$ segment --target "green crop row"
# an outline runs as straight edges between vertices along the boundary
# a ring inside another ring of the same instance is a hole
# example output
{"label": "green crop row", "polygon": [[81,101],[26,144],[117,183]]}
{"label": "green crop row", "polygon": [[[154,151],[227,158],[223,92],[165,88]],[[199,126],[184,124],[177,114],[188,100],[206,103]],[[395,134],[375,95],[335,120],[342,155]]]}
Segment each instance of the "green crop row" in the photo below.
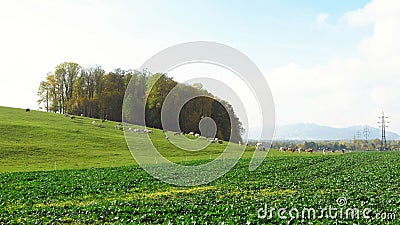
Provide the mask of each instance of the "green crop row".
{"label": "green crop row", "polygon": [[[150,176],[142,169],[136,166],[112,168],[57,171],[0,173],[0,224],[6,223],[17,224],[29,223],[72,224],[92,223],[97,224],[169,224],[247,224],[302,224],[306,223],[317,224],[399,224],[398,209],[400,202],[400,152],[371,153],[352,153],[332,156],[296,157],[268,157],[258,169],[252,172],[248,171],[249,160],[243,159],[230,171],[222,177],[206,185],[191,187],[179,187],[167,184]],[[324,209],[337,208],[336,214],[330,215]],[[317,212],[314,219],[311,214],[306,217],[311,207]],[[300,214],[306,209],[305,217]],[[352,214],[358,210],[359,215]]]}

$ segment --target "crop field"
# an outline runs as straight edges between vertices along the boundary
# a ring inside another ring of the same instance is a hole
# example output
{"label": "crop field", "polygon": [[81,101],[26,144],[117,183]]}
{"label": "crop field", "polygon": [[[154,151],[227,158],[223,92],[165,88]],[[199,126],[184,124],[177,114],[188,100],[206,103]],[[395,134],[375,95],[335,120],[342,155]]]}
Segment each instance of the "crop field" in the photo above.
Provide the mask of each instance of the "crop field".
{"label": "crop field", "polygon": [[[243,159],[226,175],[207,185],[191,187],[176,187],[154,179],[138,166],[111,168],[34,172],[0,173],[0,223],[95,223],[102,224],[111,223],[158,224],[162,223],[179,224],[222,224],[280,224],[320,223],[332,225],[335,221],[341,224],[399,224],[398,209],[400,202],[400,164],[400,155],[397,151],[389,153],[359,153],[330,156],[308,157],[269,157],[256,171],[248,172],[249,160]],[[277,208],[286,208],[286,213],[278,215]],[[329,215],[327,210],[331,207],[338,209]],[[315,210],[315,215],[307,213],[311,207]]]}
{"label": "crop field", "polygon": [[[293,153],[271,150],[263,163],[254,171],[249,171],[250,158],[255,148],[248,146],[238,164],[222,177],[206,185],[183,187],[167,184],[152,177],[136,164],[126,145],[123,132],[114,128],[117,123],[96,121],[96,125],[92,124],[93,118],[78,117],[72,120],[62,115],[32,111],[26,114],[24,110],[0,107],[0,224],[220,224],[400,224],[399,214],[400,198],[400,152],[364,152],[324,155],[317,153]],[[175,162],[187,165],[204,164],[217,157],[225,147],[227,143],[211,145],[201,151],[185,152],[176,148],[167,141],[162,131],[154,129],[150,137],[163,155]],[[145,134],[138,134],[132,137],[140,147],[145,139]],[[96,126],[101,123],[103,127]]]}

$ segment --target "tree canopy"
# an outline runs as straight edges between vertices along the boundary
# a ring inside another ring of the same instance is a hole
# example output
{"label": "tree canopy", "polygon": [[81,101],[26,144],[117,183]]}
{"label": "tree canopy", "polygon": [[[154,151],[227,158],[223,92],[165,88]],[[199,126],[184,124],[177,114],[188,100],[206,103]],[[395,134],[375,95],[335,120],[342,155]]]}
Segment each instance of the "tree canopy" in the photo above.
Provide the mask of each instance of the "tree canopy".
{"label": "tree canopy", "polygon": [[[161,114],[164,102],[168,95],[171,94],[171,104],[165,104],[166,112],[170,106],[171,111],[176,103],[189,96],[197,96],[184,103],[179,112],[179,127],[166,123],[170,130],[177,131],[200,133],[199,123],[202,118],[209,117],[213,119],[217,128],[216,138],[237,142],[242,141],[241,136],[243,130],[241,122],[234,112],[233,107],[226,101],[220,99],[203,89],[202,84],[179,84],[166,74],[151,74],[147,71],[129,70],[116,69],[108,73],[99,65],[83,67],[73,62],[65,62],[56,66],[54,71],[47,74],[46,79],[40,82],[38,93],[39,98],[38,102],[47,112],[65,113],[109,120],[122,121],[122,108],[124,103],[129,106],[136,106],[141,105],[145,106],[143,113],[140,108],[124,111],[124,120],[134,124],[163,129]],[[126,92],[129,84],[129,92]]]}

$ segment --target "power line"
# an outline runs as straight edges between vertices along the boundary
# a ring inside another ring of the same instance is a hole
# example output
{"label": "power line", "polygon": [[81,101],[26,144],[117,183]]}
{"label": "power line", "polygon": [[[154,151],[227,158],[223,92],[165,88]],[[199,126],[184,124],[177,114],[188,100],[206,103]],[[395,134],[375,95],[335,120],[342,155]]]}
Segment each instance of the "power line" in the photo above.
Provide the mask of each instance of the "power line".
{"label": "power line", "polygon": [[357,138],[359,141],[361,137],[361,132],[359,130],[356,132]]}
{"label": "power line", "polygon": [[366,126],[363,131],[363,134],[365,138],[365,147],[367,151],[368,149],[368,138],[370,134],[369,128]]}
{"label": "power line", "polygon": [[370,134],[369,128],[367,126],[363,131],[364,136],[366,141],[368,141],[368,138]]}
{"label": "power line", "polygon": [[379,126],[381,129],[381,133],[380,150],[382,151],[387,149],[386,134],[386,128],[389,127],[385,124],[389,123],[389,122],[385,120],[389,117],[385,117],[383,110],[382,112],[382,116],[378,118],[382,119],[381,120],[377,122],[381,125]]}
{"label": "power line", "polygon": [[357,131],[355,136],[357,136],[357,139],[355,139],[355,146],[360,147],[360,141],[361,133],[359,130]]}

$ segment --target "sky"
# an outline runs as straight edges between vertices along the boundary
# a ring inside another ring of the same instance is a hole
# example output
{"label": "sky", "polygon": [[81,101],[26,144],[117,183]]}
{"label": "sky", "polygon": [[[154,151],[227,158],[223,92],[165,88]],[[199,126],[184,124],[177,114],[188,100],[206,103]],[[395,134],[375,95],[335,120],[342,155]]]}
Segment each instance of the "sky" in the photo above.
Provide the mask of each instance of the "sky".
{"label": "sky", "polygon": [[[0,105],[12,107],[38,109],[36,93],[40,82],[57,64],[67,61],[77,62],[82,66],[100,64],[107,72],[116,68],[129,69],[139,68],[149,57],[170,46],[186,42],[200,40],[217,42],[233,47],[246,55],[259,67],[270,87],[274,99],[277,125],[306,122],[337,127],[344,127],[356,125],[369,125],[377,127],[378,116],[384,110],[390,121],[388,130],[400,133],[400,107],[397,101],[400,97],[400,43],[400,1],[388,0],[288,1],[237,1],[233,0],[209,1],[149,1],[59,0],[37,0],[25,1],[1,0],[0,5]],[[237,78],[226,79],[233,74],[208,65],[190,65],[170,72],[172,76],[181,82],[196,76],[212,76],[230,84],[244,100],[245,107],[249,109],[248,116],[250,126],[257,126],[259,119],[256,103]]]}

